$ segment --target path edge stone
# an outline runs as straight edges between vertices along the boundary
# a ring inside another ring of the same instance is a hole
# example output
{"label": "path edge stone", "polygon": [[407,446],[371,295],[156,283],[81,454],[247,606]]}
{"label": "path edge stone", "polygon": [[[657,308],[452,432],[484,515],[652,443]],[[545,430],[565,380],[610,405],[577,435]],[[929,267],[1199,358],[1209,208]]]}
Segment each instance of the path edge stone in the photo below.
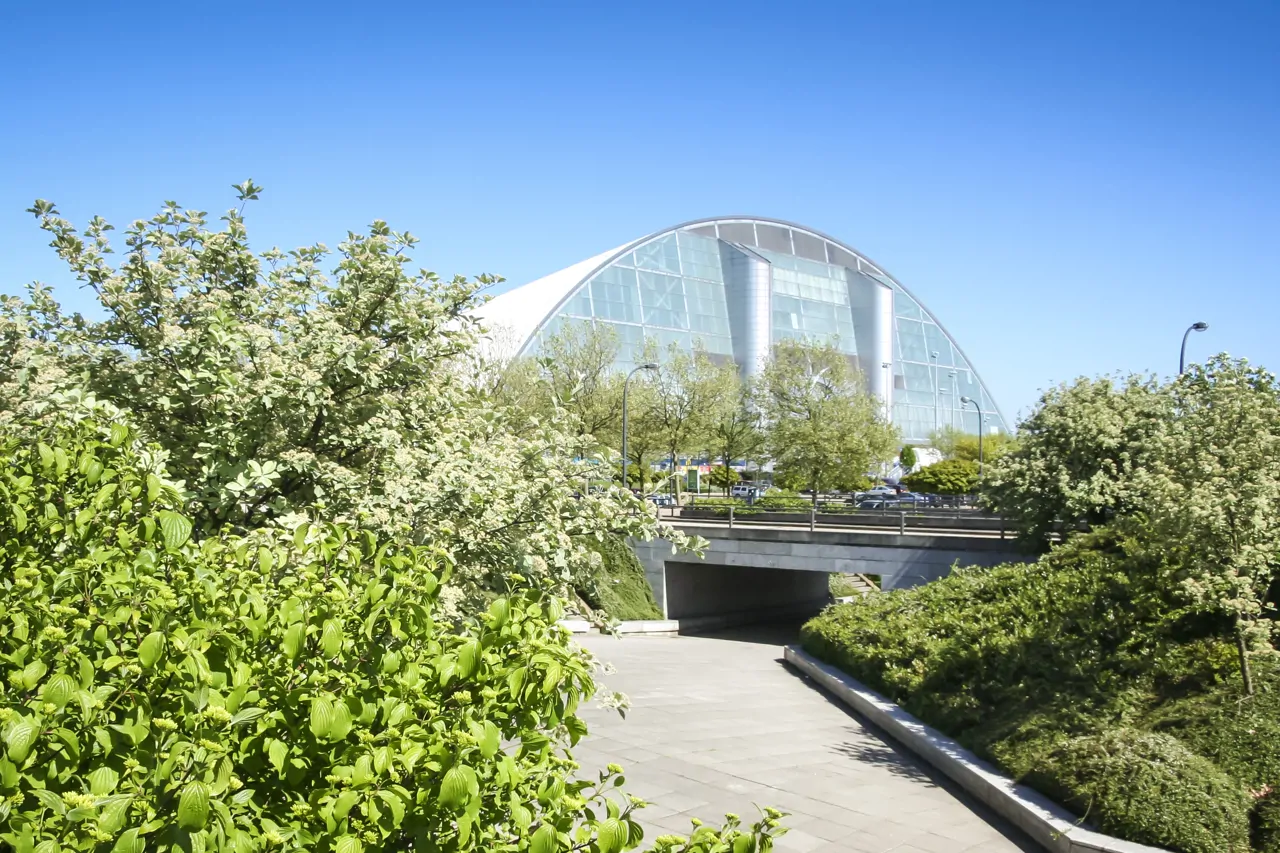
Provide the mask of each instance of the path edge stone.
{"label": "path edge stone", "polygon": [[927,725],[845,673],[814,658],[797,646],[789,645],[784,648],[785,661],[816,682],[841,702],[868,720],[1043,846],[1054,853],[1169,853],[1163,849],[1118,839],[1084,828],[1079,818],[1033,789],[1017,783],[954,741]]}
{"label": "path edge stone", "polygon": [[[673,636],[678,634],[680,630],[680,620],[630,620],[617,623],[615,629],[619,635],[648,634],[667,636]],[[600,633],[599,629],[590,621],[583,619],[562,619],[558,624],[575,634]]]}

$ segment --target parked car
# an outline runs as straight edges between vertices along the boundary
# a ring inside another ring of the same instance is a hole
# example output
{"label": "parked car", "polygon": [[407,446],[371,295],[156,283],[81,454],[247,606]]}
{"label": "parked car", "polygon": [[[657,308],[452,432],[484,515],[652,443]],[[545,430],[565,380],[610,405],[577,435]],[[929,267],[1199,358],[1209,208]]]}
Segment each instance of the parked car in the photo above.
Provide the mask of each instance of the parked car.
{"label": "parked car", "polygon": [[650,502],[660,507],[671,507],[676,506],[676,500],[671,494],[651,494],[646,497]]}
{"label": "parked car", "polygon": [[753,484],[738,484],[732,486],[730,492],[730,496],[734,498],[740,498],[749,500],[753,500],[759,497],[761,493],[760,487]]}
{"label": "parked car", "polygon": [[902,503],[895,498],[881,497],[865,498],[857,503],[857,509],[874,510],[879,510],[895,508],[899,507]]}

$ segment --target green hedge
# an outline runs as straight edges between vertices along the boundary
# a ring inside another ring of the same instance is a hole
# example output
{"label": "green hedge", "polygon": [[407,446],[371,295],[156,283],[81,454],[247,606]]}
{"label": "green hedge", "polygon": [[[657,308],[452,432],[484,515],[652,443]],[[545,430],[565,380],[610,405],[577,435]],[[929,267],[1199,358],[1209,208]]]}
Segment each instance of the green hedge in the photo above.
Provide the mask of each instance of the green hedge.
{"label": "green hedge", "polygon": [[[1007,771],[1077,809],[1080,795],[1097,794],[1090,817],[1103,822],[1116,834],[1134,840],[1150,839],[1150,815],[1158,815],[1173,834],[1158,843],[1175,850],[1230,850],[1239,843],[1252,803],[1269,803],[1246,796],[1280,786],[1280,677],[1274,660],[1257,659],[1257,696],[1243,697],[1227,623],[1182,607],[1173,583],[1163,582],[1161,556],[1129,551],[1132,545],[1105,530],[1080,537],[1030,565],[958,570],[943,580],[917,588],[880,594],[828,609],[802,629],[802,644],[814,655],[838,667]],[[1102,789],[1094,749],[1124,743],[1134,781],[1125,790],[1143,792],[1140,803],[1111,802],[1124,789]],[[1252,813],[1256,849],[1263,849],[1261,822],[1277,823],[1275,806],[1254,805]]]}
{"label": "green hedge", "polygon": [[1251,798],[1235,780],[1170,735],[1121,728],[1068,740],[1051,753],[1043,768],[1027,778],[1087,816],[1104,832],[1136,842],[1189,853],[1226,853],[1249,850]]}

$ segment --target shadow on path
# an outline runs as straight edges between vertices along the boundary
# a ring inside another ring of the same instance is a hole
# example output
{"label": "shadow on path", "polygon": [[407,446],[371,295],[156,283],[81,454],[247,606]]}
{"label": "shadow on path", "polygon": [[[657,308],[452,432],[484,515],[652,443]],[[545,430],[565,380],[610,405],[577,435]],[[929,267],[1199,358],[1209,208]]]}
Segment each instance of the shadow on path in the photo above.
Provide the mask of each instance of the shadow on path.
{"label": "shadow on path", "polygon": [[996,813],[988,806],[902,746],[885,731],[834,697],[820,685],[779,657],[776,662],[788,672],[800,680],[812,691],[856,721],[868,733],[881,742],[873,745],[851,742],[833,745],[834,751],[858,761],[881,767],[893,775],[921,783],[928,783],[947,792],[1020,849],[1029,853],[1045,853],[1045,849],[1021,830]]}

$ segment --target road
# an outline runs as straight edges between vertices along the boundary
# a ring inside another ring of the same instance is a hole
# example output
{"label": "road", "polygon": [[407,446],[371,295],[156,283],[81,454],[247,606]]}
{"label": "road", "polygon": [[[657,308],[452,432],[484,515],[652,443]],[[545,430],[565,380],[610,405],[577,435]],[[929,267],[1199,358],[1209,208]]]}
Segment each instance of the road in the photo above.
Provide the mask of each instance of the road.
{"label": "road", "polygon": [[597,707],[585,712],[591,734],[575,752],[586,773],[613,761],[625,767],[628,791],[653,803],[639,814],[649,843],[658,833],[690,833],[690,816],[718,824],[726,811],[738,814],[747,822],[759,814],[754,804],[775,806],[791,813],[784,821],[792,830],[778,841],[778,853],[1006,853],[1042,850],[891,744],[811,683],[781,663],[782,644],[796,635],[793,627],[782,631],[757,628],[710,637],[583,637],[580,642],[618,671],[599,678],[606,687],[627,693],[633,706],[625,719]]}

